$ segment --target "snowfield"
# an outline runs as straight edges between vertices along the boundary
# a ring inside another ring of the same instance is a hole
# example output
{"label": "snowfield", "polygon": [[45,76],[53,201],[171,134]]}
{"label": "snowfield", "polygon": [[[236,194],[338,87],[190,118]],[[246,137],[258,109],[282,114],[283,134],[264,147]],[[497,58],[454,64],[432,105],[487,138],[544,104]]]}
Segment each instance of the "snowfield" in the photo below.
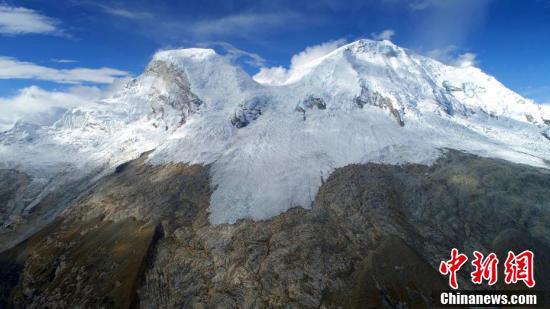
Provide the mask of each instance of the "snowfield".
{"label": "snowfield", "polygon": [[260,84],[226,58],[209,49],[183,49],[158,52],[142,75],[131,81],[110,98],[99,102],[93,107],[72,109],[51,127],[39,127],[20,122],[11,130],[0,134],[0,167],[18,169],[33,175],[36,182],[56,178],[59,185],[68,179],[67,173],[74,175],[111,172],[116,166],[151,149],[150,164],[180,162],[195,164],[211,164],[212,190],[210,220],[212,224],[233,223],[242,218],[267,219],[295,206],[310,207],[319,187],[334,169],[353,163],[380,162],[399,164],[409,162],[431,164],[448,148],[546,168],[550,159],[550,111],[508,89],[492,77],[473,67],[461,68],[446,65],[399,47],[388,41],[361,40],[341,47],[307,65],[281,85]]}

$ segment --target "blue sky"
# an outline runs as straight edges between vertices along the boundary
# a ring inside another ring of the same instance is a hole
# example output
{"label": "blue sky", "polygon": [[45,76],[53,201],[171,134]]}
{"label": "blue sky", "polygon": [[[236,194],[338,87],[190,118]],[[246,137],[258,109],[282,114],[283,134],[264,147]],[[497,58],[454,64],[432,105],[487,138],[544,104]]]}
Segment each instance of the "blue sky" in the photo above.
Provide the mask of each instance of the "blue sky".
{"label": "blue sky", "polygon": [[307,1],[294,0],[284,1],[198,1],[138,0],[130,1],[46,0],[0,1],[0,108],[5,109],[8,104],[25,104],[24,98],[16,97],[26,90],[34,95],[40,90],[45,97],[50,92],[82,95],[106,87],[116,78],[138,75],[156,50],[168,48],[202,46],[212,47],[221,53],[228,53],[252,75],[258,72],[261,67],[289,66],[291,58],[308,47],[331,41],[348,42],[361,38],[389,38],[397,44],[450,63],[466,60],[492,75],[512,89],[540,103],[550,103],[550,0],[410,0],[371,0],[355,1],[329,0]]}

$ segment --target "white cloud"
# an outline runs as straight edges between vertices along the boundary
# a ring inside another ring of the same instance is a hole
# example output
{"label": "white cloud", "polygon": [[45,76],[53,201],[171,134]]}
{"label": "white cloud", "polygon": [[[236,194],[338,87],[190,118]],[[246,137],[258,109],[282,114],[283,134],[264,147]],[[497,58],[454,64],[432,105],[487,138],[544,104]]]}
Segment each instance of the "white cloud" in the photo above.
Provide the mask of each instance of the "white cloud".
{"label": "white cloud", "polygon": [[456,57],[455,55],[458,49],[455,45],[449,45],[445,47],[437,48],[433,49],[425,53],[428,57],[447,63],[451,62]]}
{"label": "white cloud", "polygon": [[478,63],[476,54],[471,52],[459,53],[459,48],[453,45],[450,45],[445,47],[433,49],[425,53],[429,57],[440,61],[447,64],[459,67],[468,67],[477,66]]}
{"label": "white cloud", "polygon": [[129,10],[121,7],[115,7],[97,3],[91,3],[99,8],[104,12],[111,15],[131,19],[149,19],[154,18],[154,15],[148,12],[138,11]]}
{"label": "white cloud", "polygon": [[117,78],[128,76],[128,72],[111,68],[104,67],[96,69],[84,68],[62,69],[57,69],[43,66],[28,62],[20,61],[15,58],[0,56],[0,79],[31,79],[51,81],[61,83],[75,84],[84,82],[110,84]]}
{"label": "white cloud", "polygon": [[281,85],[290,83],[295,81],[308,72],[317,62],[317,60],[328,54],[336,49],[346,43],[345,39],[336,40],[327,42],[317,45],[308,47],[303,51],[293,56],[291,60],[290,66],[288,69],[281,66],[268,68],[264,67],[252,78],[259,83],[273,85]]}
{"label": "white cloud", "polygon": [[299,14],[292,12],[278,12],[276,13],[245,13],[225,16],[218,19],[208,20],[203,20],[190,25],[185,25],[185,28],[189,30],[196,35],[201,36],[231,35],[245,37],[253,33],[264,31],[267,29],[273,29],[291,23],[297,23],[301,20]]}
{"label": "white cloud", "polygon": [[19,90],[16,95],[9,97],[0,97],[0,131],[4,131],[9,129],[19,120],[39,125],[50,125],[54,122],[68,109],[78,106],[84,106],[92,104],[96,100],[102,97],[102,90],[96,87],[89,87],[79,86],[73,87],[65,91],[48,91],[35,86],[31,86]]}
{"label": "white cloud", "polygon": [[58,63],[75,63],[79,62],[77,60],[67,59],[57,59],[53,58],[55,59],[50,59],[50,61]]}
{"label": "white cloud", "polygon": [[51,125],[61,117],[66,111],[76,107],[82,107],[95,105],[101,100],[110,97],[124,86],[131,79],[127,78],[116,79],[112,84],[102,87],[78,85],[59,90],[48,90],[35,86],[31,86],[20,89],[15,95],[3,97],[0,97],[0,132],[11,129],[17,121],[22,121],[41,126],[47,126]]}
{"label": "white cloud", "polygon": [[326,42],[317,45],[306,47],[306,49],[298,54],[293,56],[291,60],[291,67],[295,68],[305,66],[311,63],[311,62],[324,56],[346,43],[346,39],[340,39]]}
{"label": "white cloud", "polygon": [[281,85],[285,84],[291,75],[291,70],[285,68],[281,66],[276,66],[278,67],[261,68],[259,72],[252,77],[257,82],[261,84],[270,85]]}
{"label": "white cloud", "polygon": [[265,59],[259,55],[255,53],[249,52],[238,48],[231,44],[227,42],[221,41],[217,41],[213,42],[206,42],[197,45],[207,47],[221,47],[226,53],[225,55],[232,60],[236,60],[244,57],[246,63],[254,67],[263,67],[265,64]]}
{"label": "white cloud", "polygon": [[35,10],[19,7],[9,6],[5,4],[0,4],[0,34],[9,35],[32,34],[30,33],[57,35],[63,35],[63,31],[58,28],[59,23],[57,20],[41,14]]}
{"label": "white cloud", "polygon": [[435,0],[416,0],[409,3],[409,9],[411,9],[413,11],[421,11],[426,9],[432,6],[437,4],[437,1]]}
{"label": "white cloud", "polygon": [[409,41],[414,42],[414,45],[423,46],[426,48],[434,48],[451,45],[462,46],[467,42],[468,37],[477,31],[485,22],[493,0],[417,0],[409,2],[409,9],[413,11],[410,17],[414,24],[409,35]]}
{"label": "white cloud", "polygon": [[408,8],[412,11],[422,11],[432,9],[445,9],[449,8],[454,9],[469,8],[467,7],[476,8],[481,8],[487,4],[495,0],[415,0],[409,2]]}
{"label": "white cloud", "polygon": [[477,65],[476,54],[467,52],[467,53],[460,54],[458,57],[451,62],[452,65],[463,68],[468,67],[472,67]]}
{"label": "white cloud", "polygon": [[371,37],[372,37],[377,40],[391,40],[391,38],[395,35],[395,31],[391,29],[386,29],[379,33],[371,33]]}

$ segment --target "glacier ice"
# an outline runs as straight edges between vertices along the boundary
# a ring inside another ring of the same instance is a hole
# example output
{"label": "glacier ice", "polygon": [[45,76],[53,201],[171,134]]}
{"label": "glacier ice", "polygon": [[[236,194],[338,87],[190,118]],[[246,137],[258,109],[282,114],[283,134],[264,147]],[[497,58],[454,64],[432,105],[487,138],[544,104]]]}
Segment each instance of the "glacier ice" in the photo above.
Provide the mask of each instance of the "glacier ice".
{"label": "glacier ice", "polygon": [[492,77],[473,67],[456,68],[416,54],[387,41],[361,40],[341,47],[307,65],[282,86],[261,85],[226,58],[209,49],[183,49],[158,52],[142,75],[130,81],[110,98],[99,101],[96,105],[72,109],[51,127],[39,127],[22,124],[0,135],[0,167],[19,168],[41,178],[57,178],[61,169],[84,174],[94,170],[112,171],[117,165],[137,157],[145,151],[154,150],[148,157],[151,164],[182,162],[193,164],[210,164],[213,190],[210,207],[210,221],[215,224],[232,223],[242,218],[267,219],[295,206],[310,207],[319,187],[334,169],[353,163],[378,162],[397,164],[409,162],[431,164],[449,147],[489,157],[494,157],[546,168],[545,160],[550,160],[550,143],[544,134],[549,134],[550,111],[508,89]]}

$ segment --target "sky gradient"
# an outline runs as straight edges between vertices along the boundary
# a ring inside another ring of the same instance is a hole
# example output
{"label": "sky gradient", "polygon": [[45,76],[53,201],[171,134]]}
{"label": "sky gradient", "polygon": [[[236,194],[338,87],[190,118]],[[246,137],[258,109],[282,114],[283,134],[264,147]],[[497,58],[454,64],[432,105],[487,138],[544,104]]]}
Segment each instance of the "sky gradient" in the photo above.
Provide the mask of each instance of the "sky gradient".
{"label": "sky gradient", "polygon": [[[540,103],[550,103],[550,0],[436,0],[290,1],[199,1],[92,1],[80,0],[50,1],[44,0],[0,1],[0,110],[0,124],[12,115],[29,113],[29,105],[39,109],[40,100],[51,101],[53,94],[72,96],[76,99],[96,97],[116,79],[140,74],[154,52],[160,49],[187,47],[211,47],[231,57],[252,75],[271,67],[289,68],[294,56],[312,46],[327,48],[362,38],[389,39],[401,46],[455,65],[476,65],[515,91]],[[68,108],[78,103],[56,103],[52,101],[49,106]],[[34,100],[32,105],[25,100]]]}

